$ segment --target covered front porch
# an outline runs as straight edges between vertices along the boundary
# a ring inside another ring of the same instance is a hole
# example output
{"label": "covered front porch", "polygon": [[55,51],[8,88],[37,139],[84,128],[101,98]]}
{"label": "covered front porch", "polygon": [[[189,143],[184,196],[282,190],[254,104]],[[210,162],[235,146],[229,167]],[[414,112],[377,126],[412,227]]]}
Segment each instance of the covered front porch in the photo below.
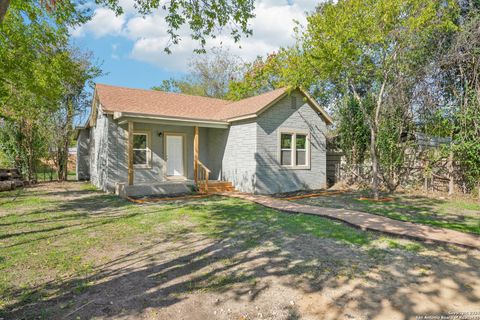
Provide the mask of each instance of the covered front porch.
{"label": "covered front porch", "polygon": [[230,183],[222,181],[222,161],[225,143],[228,132],[228,124],[220,121],[197,121],[185,119],[172,119],[129,115],[122,113],[115,113],[114,119],[123,131],[126,158],[124,179],[116,179],[115,192],[122,196],[146,196],[172,194],[182,194],[197,191],[204,193],[211,191],[225,191],[233,188]]}

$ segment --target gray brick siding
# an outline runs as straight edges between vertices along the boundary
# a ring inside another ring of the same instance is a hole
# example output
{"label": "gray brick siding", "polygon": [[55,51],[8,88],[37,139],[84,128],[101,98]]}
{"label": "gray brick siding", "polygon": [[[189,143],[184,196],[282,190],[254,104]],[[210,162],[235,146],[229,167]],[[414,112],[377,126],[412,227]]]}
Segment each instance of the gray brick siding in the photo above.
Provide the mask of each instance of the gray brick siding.
{"label": "gray brick siding", "polygon": [[77,141],[77,149],[76,172],[76,176],[77,180],[89,180],[90,178],[90,128],[80,130]]}
{"label": "gray brick siding", "polygon": [[[291,97],[287,96],[261,114],[257,119],[257,151],[255,157],[257,163],[255,193],[267,193],[286,192],[304,189],[311,189],[324,188],[326,184],[326,150],[325,139],[326,125],[324,121],[310,105],[305,102],[302,93],[295,91],[291,93],[296,97],[297,108],[292,108]],[[291,169],[280,165],[279,158],[279,138],[282,131],[292,130],[310,133],[311,138],[310,151],[310,169]]]}
{"label": "gray brick siding", "polygon": [[[231,181],[238,191],[257,193],[272,193],[326,187],[326,157],[325,136],[326,126],[324,121],[313,108],[308,105],[300,92],[294,92],[298,108],[292,109],[290,96],[285,97],[255,119],[233,122],[228,129],[199,128],[199,158],[211,171],[210,179]],[[117,183],[127,183],[127,124],[120,125],[109,115],[98,112],[96,125],[88,130],[80,132],[77,148],[79,161],[77,165],[77,177],[90,178],[92,183],[103,190],[113,192]],[[164,152],[165,132],[185,133],[186,137],[187,167],[187,178],[193,179],[193,144],[194,128],[190,126],[176,126],[141,123],[134,123],[134,130],[149,131],[151,139],[151,169],[135,169],[134,184],[152,184],[165,181],[166,162]],[[306,169],[293,169],[284,167],[279,164],[279,133],[283,130],[292,130],[309,132],[311,137],[310,156],[310,167]]]}
{"label": "gray brick siding", "polygon": [[222,162],[222,177],[224,180],[231,181],[237,190],[245,192],[255,192],[255,187],[256,165],[255,156],[257,145],[256,137],[257,125],[254,118],[253,120],[239,121],[232,124],[229,129],[228,135],[226,140],[225,149]]}

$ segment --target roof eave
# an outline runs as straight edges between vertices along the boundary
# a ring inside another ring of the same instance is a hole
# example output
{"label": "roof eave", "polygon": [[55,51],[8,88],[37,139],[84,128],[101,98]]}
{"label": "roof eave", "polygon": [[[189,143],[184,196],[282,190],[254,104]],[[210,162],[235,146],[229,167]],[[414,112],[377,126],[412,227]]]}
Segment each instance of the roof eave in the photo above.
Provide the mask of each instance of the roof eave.
{"label": "roof eave", "polygon": [[113,119],[121,121],[147,122],[154,123],[166,123],[170,124],[174,123],[179,125],[192,126],[198,125],[197,126],[217,128],[228,128],[229,123],[227,121],[217,120],[199,119],[195,118],[173,117],[169,116],[153,115],[139,113],[125,112],[113,112]]}
{"label": "roof eave", "polygon": [[249,114],[236,117],[228,118],[225,120],[229,123],[233,122],[238,121],[244,120],[251,119],[258,117],[258,114],[254,113],[253,114]]}

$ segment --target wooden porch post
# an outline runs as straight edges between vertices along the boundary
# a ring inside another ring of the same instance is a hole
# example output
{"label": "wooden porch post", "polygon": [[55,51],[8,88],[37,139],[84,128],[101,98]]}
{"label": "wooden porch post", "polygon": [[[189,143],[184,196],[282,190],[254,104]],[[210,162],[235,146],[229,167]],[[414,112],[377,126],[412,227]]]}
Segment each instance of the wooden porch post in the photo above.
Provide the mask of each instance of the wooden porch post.
{"label": "wooden porch post", "polygon": [[198,169],[199,149],[199,131],[198,126],[195,126],[194,129],[194,162],[193,166],[194,170],[194,180],[196,185],[198,183],[198,179],[197,177],[198,173]]}
{"label": "wooden porch post", "polygon": [[134,178],[133,159],[133,122],[129,120],[128,125],[128,185],[133,185]]}

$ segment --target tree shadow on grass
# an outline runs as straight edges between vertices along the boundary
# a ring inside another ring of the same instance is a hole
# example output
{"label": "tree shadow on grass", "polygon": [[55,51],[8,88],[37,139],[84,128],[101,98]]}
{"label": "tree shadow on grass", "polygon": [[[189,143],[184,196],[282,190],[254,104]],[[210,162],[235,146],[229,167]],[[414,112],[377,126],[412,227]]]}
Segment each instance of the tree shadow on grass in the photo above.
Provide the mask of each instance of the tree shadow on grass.
{"label": "tree shadow on grass", "polygon": [[[68,201],[57,202],[45,209],[36,209],[23,213],[12,213],[2,217],[0,224],[0,240],[3,240],[0,246],[0,248],[8,248],[42,240],[53,238],[67,234],[74,231],[85,230],[114,223],[122,219],[127,219],[157,211],[155,208],[138,210],[131,210],[135,206],[131,203],[114,196],[102,194],[94,194],[89,197],[75,199]],[[15,230],[13,233],[9,230]]]}
{"label": "tree shadow on grass", "polygon": [[[478,290],[480,275],[480,263],[478,251],[464,249],[462,262],[433,256],[379,249],[381,253],[372,251],[371,245],[377,236],[347,227],[339,223],[317,217],[282,213],[243,201],[216,199],[190,201],[182,204],[187,209],[197,213],[191,216],[197,228],[185,228],[179,235],[174,231],[164,234],[162,238],[114,257],[106,263],[100,264],[87,276],[52,281],[30,289],[31,294],[25,295],[23,290],[12,292],[19,301],[1,311],[7,318],[34,317],[44,313],[46,318],[55,319],[71,314],[69,318],[97,318],[138,317],[150,308],[161,309],[183,303],[192,295],[212,292],[236,301],[244,301],[246,306],[281,286],[294,290],[305,297],[314,296],[314,301],[331,300],[330,304],[318,305],[335,318],[343,318],[345,310],[354,307],[357,312],[368,319],[383,315],[391,309],[407,318],[419,314],[419,302],[428,302],[423,310],[438,313],[451,311],[451,300],[445,298],[442,286],[447,286],[456,300],[466,304],[479,304]],[[212,318],[202,308],[195,318]],[[290,298],[275,302],[287,309]],[[456,254],[456,248],[440,247],[446,253]],[[300,317],[300,311],[293,310],[290,315]],[[272,290],[271,278],[278,280]],[[150,210],[158,210],[158,206],[146,206]],[[389,307],[384,303],[390,301]]]}
{"label": "tree shadow on grass", "polygon": [[387,194],[383,196],[393,198],[393,201],[382,202],[378,202],[366,200],[360,200],[360,198],[369,197],[369,191],[357,191],[325,196],[321,196],[297,200],[295,202],[322,207],[339,208],[349,210],[360,211],[375,214],[402,221],[409,221],[438,227],[442,227],[465,232],[480,234],[480,211],[476,214],[465,214],[462,210],[455,208],[450,209],[449,212],[445,212],[444,205],[449,203],[443,199],[436,199],[413,195],[398,193],[393,195]]}

